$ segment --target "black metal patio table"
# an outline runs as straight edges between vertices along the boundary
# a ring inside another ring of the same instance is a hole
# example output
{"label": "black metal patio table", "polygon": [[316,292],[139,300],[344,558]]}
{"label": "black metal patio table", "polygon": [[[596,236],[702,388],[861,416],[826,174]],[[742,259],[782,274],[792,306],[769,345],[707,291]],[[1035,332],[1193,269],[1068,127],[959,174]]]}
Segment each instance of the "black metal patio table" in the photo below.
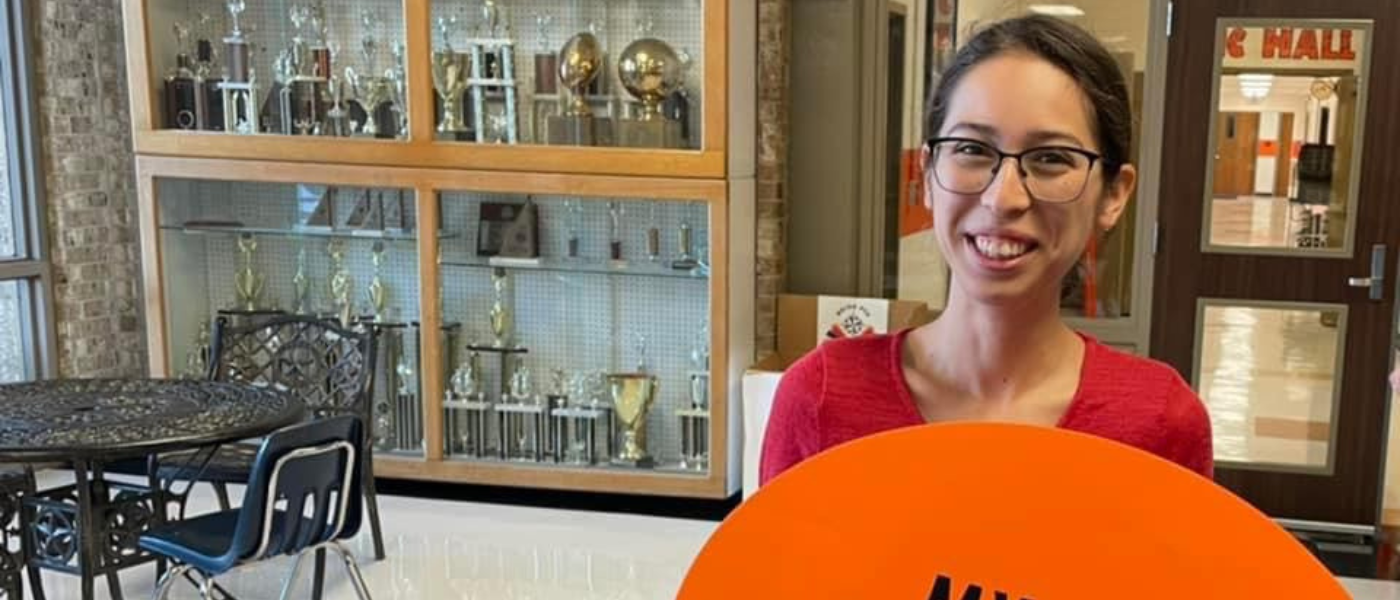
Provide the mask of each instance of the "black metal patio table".
{"label": "black metal patio table", "polygon": [[303,419],[305,409],[298,398],[271,388],[208,381],[144,379],[110,379],[102,380],[54,380],[0,386],[0,462],[19,463],[71,462],[76,483],[39,492],[25,504],[30,564],[81,576],[82,599],[93,599],[95,578],[106,575],[113,599],[121,598],[118,570],[156,560],[136,546],[141,532],[164,521],[166,491],[155,485],[145,486],[107,480],[103,474],[103,463],[184,449],[215,447],[220,444],[260,436]]}

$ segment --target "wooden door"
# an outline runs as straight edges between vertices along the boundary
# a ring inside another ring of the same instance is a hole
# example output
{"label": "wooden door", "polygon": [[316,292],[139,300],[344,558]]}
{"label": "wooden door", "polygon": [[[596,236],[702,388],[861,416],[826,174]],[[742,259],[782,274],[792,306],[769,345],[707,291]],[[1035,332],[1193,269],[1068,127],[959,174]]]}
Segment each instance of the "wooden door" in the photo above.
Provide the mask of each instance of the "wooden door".
{"label": "wooden door", "polygon": [[1275,177],[1273,185],[1273,196],[1288,197],[1291,180],[1291,167],[1294,120],[1294,113],[1290,112],[1279,113],[1277,140],[1274,157],[1275,163]]}
{"label": "wooden door", "polygon": [[[1176,0],[1169,46],[1167,96],[1158,248],[1156,256],[1151,355],[1178,368],[1199,391],[1212,415],[1218,481],[1275,518],[1372,527],[1378,522],[1387,416],[1386,383],[1394,325],[1396,240],[1400,239],[1400,211],[1393,194],[1400,186],[1394,141],[1400,138],[1400,112],[1388,109],[1400,103],[1400,3],[1368,0]],[[1279,198],[1216,201],[1213,194],[1237,183],[1213,157],[1222,138],[1219,96],[1223,71],[1318,68],[1323,62],[1357,74],[1345,105],[1354,115],[1337,121],[1337,140],[1350,144],[1329,157],[1335,177],[1312,185],[1332,186],[1333,203],[1304,205]],[[1259,51],[1265,38],[1273,40],[1269,58]]]}
{"label": "wooden door", "polygon": [[1220,112],[1217,118],[1216,131],[1221,133],[1217,136],[1214,187],[1213,193],[1216,197],[1227,198],[1253,195],[1254,190],[1259,124],[1259,113],[1241,112]]}

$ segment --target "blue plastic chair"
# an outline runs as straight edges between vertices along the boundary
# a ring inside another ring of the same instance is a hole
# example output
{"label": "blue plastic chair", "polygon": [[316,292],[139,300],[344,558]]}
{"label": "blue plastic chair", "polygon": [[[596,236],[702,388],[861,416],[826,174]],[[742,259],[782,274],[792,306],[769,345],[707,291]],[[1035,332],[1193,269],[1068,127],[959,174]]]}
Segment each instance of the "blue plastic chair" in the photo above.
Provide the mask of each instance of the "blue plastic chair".
{"label": "blue plastic chair", "polygon": [[175,565],[158,584],[154,598],[164,600],[177,579],[189,576],[192,571],[200,576],[199,588],[205,600],[214,598],[215,578],[242,566],[281,556],[294,554],[297,558],[282,593],[284,600],[291,591],[308,552],[317,551],[318,556],[328,549],[340,556],[360,600],[370,600],[370,595],[352,553],[339,541],[356,535],[361,524],[363,496],[360,492],[363,460],[357,454],[363,443],[363,426],[358,418],[350,415],[319,420],[278,430],[264,440],[254,461],[241,508],[203,515],[153,529],[139,538],[141,548],[174,561]]}

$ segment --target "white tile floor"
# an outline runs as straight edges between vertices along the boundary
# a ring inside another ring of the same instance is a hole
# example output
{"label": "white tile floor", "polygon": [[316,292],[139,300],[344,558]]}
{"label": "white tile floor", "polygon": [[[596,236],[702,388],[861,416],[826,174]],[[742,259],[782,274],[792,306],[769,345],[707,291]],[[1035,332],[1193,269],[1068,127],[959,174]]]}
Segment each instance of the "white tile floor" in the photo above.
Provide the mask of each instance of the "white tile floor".
{"label": "white tile floor", "polygon": [[[383,562],[371,562],[372,549],[366,528],[352,545],[375,600],[648,600],[673,598],[691,562],[718,524],[713,522],[602,513],[530,508],[385,496],[380,498],[389,556]],[[219,581],[230,591],[245,600],[277,599],[291,563],[281,560],[242,570]],[[1357,600],[1400,600],[1400,582],[1342,581]],[[154,586],[154,568],[148,565],[122,573],[123,592],[128,600],[149,599]],[[48,599],[69,600],[79,597],[75,577],[45,572],[44,583]],[[356,598],[340,566],[328,562],[326,600],[349,600]],[[293,598],[309,597],[310,569],[304,570]],[[48,472],[41,475],[41,487],[65,482],[65,473]],[[199,597],[191,586],[180,585],[171,598],[189,600]],[[200,511],[213,506],[212,495],[198,494],[195,500]],[[109,598],[105,582],[99,582],[97,598]]]}
{"label": "white tile floor", "polygon": [[[375,600],[491,599],[576,600],[673,598],[690,564],[718,523],[603,513],[528,508],[383,496],[381,502],[388,559],[374,563],[367,526],[352,545]],[[219,582],[243,600],[263,600],[277,598],[292,563],[281,560],[240,571]],[[123,573],[122,586],[127,600],[150,598],[154,585],[154,566],[142,566]],[[79,590],[75,577],[45,572],[44,585],[49,599],[65,600],[78,598]],[[342,568],[328,560],[326,600],[347,600],[355,597]],[[309,598],[310,569],[304,569],[294,598]],[[182,600],[199,598],[192,586],[180,585],[171,597]],[[40,487],[64,482],[62,473],[45,473]],[[213,506],[212,495],[199,494],[196,499],[201,511]],[[108,598],[105,582],[99,581],[97,598]]]}

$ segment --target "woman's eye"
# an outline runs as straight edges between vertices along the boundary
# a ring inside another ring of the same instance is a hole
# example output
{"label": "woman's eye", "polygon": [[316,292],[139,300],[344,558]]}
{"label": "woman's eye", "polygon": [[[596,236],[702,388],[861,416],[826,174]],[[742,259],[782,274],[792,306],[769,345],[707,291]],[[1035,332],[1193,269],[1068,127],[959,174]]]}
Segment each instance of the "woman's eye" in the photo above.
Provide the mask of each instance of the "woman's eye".
{"label": "woman's eye", "polygon": [[1052,166],[1066,166],[1075,164],[1074,157],[1071,153],[1064,151],[1058,151],[1048,150],[1035,153],[1033,156],[1033,162],[1043,165]]}
{"label": "woman's eye", "polygon": [[980,156],[989,156],[991,151],[985,146],[980,144],[970,143],[959,143],[954,148],[954,152],[961,155]]}

